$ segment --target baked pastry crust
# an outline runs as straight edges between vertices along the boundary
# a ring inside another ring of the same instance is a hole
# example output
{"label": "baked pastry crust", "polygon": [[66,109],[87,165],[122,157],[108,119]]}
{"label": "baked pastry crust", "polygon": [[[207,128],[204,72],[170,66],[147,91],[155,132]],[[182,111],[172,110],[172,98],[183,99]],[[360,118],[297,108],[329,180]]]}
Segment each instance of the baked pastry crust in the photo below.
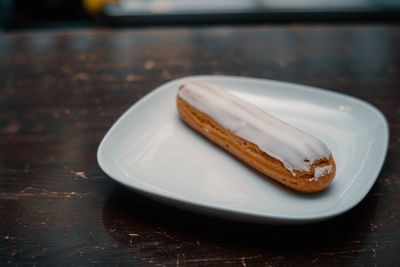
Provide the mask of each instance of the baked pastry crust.
{"label": "baked pastry crust", "polygon": [[[335,162],[331,154],[328,158],[319,159],[314,161],[311,165],[309,171],[292,170],[295,175],[285,167],[281,161],[270,156],[253,143],[238,136],[222,126],[209,116],[202,112],[192,106],[178,95],[177,98],[177,108],[181,119],[194,129],[213,142],[262,173],[295,190],[307,193],[316,192],[323,190],[329,186],[335,176],[336,170]],[[316,168],[330,167],[330,171],[321,175],[316,179],[314,178]]]}

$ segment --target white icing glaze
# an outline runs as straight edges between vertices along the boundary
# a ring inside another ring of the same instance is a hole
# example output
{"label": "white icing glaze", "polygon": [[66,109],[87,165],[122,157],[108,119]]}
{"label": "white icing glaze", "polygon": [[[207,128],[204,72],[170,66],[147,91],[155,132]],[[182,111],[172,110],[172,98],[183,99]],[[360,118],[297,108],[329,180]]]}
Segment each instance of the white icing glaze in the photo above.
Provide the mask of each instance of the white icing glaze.
{"label": "white icing glaze", "polygon": [[281,161],[287,169],[295,175],[294,170],[309,171],[311,165],[316,159],[329,158],[330,152],[326,145],[316,138],[276,118],[259,108],[231,94],[218,86],[206,83],[192,82],[182,86],[178,93],[181,98],[200,111],[208,115],[225,128],[229,130],[234,134],[255,144],[263,151],[269,155]]}
{"label": "white icing glaze", "polygon": [[332,170],[332,166],[330,165],[322,167],[315,167],[314,173],[314,177],[309,179],[309,181],[318,181],[319,177],[324,176],[326,174],[332,173],[331,172]]}

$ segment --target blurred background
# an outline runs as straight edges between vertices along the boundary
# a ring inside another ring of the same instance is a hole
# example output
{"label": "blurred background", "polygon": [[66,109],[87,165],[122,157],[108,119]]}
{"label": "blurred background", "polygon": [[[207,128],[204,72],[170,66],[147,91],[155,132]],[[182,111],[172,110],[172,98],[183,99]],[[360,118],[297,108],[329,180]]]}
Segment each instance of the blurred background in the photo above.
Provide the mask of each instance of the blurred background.
{"label": "blurred background", "polygon": [[337,0],[333,1],[311,0],[203,0],[199,1],[193,0],[35,0],[0,0],[0,28],[7,31],[34,28],[44,28],[105,25],[110,26],[128,26],[200,24],[235,23],[284,22],[373,22],[379,21],[392,22],[400,20],[400,0]]}

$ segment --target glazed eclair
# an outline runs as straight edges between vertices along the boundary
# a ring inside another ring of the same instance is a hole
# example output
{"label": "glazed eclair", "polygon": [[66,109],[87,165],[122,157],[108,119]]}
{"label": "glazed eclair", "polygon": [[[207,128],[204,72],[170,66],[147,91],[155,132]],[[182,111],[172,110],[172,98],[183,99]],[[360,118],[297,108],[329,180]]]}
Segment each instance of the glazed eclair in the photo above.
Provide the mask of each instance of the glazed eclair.
{"label": "glazed eclair", "polygon": [[180,117],[190,126],[209,139],[262,173],[291,188],[303,192],[317,192],[327,188],[334,178],[336,170],[335,162],[330,151],[326,145],[316,138],[274,117],[263,110],[251,104],[215,85],[201,82],[191,82],[180,86],[177,97],[177,106]]}

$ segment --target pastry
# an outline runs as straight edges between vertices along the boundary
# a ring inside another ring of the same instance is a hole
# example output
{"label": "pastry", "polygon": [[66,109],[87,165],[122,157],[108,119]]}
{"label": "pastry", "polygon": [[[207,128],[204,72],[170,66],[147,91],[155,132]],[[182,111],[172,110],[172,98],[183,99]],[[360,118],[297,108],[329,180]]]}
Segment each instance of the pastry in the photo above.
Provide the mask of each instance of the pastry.
{"label": "pastry", "polygon": [[316,138],[276,118],[259,108],[215,85],[201,82],[191,82],[180,86],[177,97],[177,106],[179,114],[183,121],[213,142],[264,174],[293,189],[303,192],[318,192],[328,187],[335,175],[336,169],[335,162],[327,146]]}

